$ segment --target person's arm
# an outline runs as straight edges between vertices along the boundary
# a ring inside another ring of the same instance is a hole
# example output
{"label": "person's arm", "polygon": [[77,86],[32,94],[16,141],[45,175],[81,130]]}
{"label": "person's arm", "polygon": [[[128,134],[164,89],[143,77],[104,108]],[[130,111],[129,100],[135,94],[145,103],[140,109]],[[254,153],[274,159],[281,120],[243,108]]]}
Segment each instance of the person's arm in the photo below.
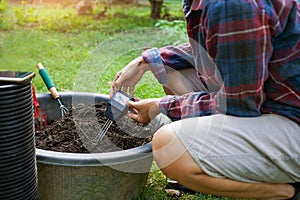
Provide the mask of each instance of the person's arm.
{"label": "person's arm", "polygon": [[[162,112],[167,115],[173,120],[177,120],[190,117],[209,115],[215,113],[223,113],[243,117],[251,117],[260,115],[260,109],[265,100],[264,87],[264,83],[268,75],[268,61],[272,54],[272,49],[271,38],[268,27],[268,17],[264,10],[256,5],[242,1],[230,0],[232,1],[214,1],[210,2],[201,10],[195,10],[190,13],[187,19],[190,28],[187,32],[192,36],[196,36],[192,40],[199,42],[191,44],[194,52],[203,53],[203,49],[207,49],[208,58],[212,58],[215,63],[216,68],[212,65],[206,65],[205,58],[201,55],[196,55],[196,63],[198,71],[206,78],[208,85],[212,75],[219,74],[223,82],[220,86],[219,91],[189,93],[183,96],[168,96],[162,99],[159,105]],[[207,14],[198,18],[200,12]],[[201,39],[204,39],[201,44],[206,46],[200,46]],[[197,29],[194,27],[202,27]]]}
{"label": "person's arm", "polygon": [[151,70],[160,83],[163,84],[167,83],[167,71],[171,68],[178,69],[189,68],[194,67],[192,54],[191,49],[189,44],[184,44],[177,47],[171,46],[163,47],[159,49],[155,48],[144,51],[141,56],[133,60],[117,73],[111,85],[110,92],[110,97],[117,91],[121,90],[125,92],[128,92],[133,96],[135,86],[140,79],[146,71]]}
{"label": "person's arm", "polygon": [[168,46],[160,48],[154,48],[147,50],[142,53],[142,56],[145,62],[150,65],[150,68],[153,74],[161,84],[163,84],[167,83],[167,74],[168,70],[173,69],[180,70],[178,69],[190,68],[194,68],[194,61],[193,59],[191,46],[188,44],[181,44],[183,45],[175,46]]}
{"label": "person's arm", "polygon": [[112,97],[114,93],[121,90],[122,91],[127,93],[129,91],[130,96],[133,96],[135,86],[142,77],[146,71],[150,70],[150,65],[145,63],[141,55],[126,65],[123,69],[116,73],[115,77],[112,83],[111,82],[110,93],[110,97]]}

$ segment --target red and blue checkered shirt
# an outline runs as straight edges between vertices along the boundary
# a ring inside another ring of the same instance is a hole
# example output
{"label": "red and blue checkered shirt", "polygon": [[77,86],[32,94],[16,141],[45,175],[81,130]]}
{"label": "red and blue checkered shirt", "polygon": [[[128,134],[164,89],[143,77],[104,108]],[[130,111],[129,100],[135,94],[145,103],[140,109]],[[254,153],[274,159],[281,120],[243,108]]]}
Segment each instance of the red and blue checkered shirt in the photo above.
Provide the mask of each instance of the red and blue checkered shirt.
{"label": "red and blue checkered shirt", "polygon": [[183,8],[187,24],[187,31],[189,38],[189,44],[184,44],[177,47],[171,46],[160,48],[155,48],[145,51],[142,55],[145,61],[151,64],[151,70],[160,83],[165,84],[167,80],[168,67],[178,70],[181,69],[195,67],[200,80],[206,84],[208,90],[189,93],[182,96],[165,96],[160,102],[160,110],[174,120],[220,113],[243,117],[255,117],[265,113],[275,113],[289,118],[300,124],[300,8],[298,0],[183,0]]}

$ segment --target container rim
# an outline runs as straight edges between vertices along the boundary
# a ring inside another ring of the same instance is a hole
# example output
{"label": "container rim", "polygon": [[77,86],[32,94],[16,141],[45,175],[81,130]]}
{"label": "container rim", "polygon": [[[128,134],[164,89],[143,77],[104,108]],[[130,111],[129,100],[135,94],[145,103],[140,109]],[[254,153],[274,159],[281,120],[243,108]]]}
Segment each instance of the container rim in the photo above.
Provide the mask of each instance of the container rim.
{"label": "container rim", "polygon": [[47,150],[40,149],[36,148],[36,153],[38,163],[48,164],[52,164],[66,166],[95,166],[112,165],[116,165],[128,163],[143,158],[152,157],[152,143],[150,142],[144,145],[126,150],[110,152],[98,153],[79,153],[59,152]]}

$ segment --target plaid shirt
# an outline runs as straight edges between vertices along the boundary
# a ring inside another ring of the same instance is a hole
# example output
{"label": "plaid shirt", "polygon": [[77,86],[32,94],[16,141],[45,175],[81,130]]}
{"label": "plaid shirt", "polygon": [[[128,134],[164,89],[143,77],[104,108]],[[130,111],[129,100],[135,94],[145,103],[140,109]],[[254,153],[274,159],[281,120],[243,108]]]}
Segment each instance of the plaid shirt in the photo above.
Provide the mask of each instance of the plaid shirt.
{"label": "plaid shirt", "polygon": [[274,0],[270,1],[260,0],[183,0],[183,8],[187,24],[187,31],[189,38],[189,44],[184,44],[177,47],[171,46],[158,49],[156,48],[145,51],[142,55],[145,61],[151,64],[151,70],[156,78],[163,84],[167,82],[167,76],[168,68],[179,69],[196,67],[199,79],[206,84],[208,90],[190,93],[180,96],[165,96],[160,102],[160,110],[174,120],[179,120],[185,118],[222,113],[243,117],[255,117],[265,113],[275,113],[289,118],[300,124],[300,8],[298,0]]}

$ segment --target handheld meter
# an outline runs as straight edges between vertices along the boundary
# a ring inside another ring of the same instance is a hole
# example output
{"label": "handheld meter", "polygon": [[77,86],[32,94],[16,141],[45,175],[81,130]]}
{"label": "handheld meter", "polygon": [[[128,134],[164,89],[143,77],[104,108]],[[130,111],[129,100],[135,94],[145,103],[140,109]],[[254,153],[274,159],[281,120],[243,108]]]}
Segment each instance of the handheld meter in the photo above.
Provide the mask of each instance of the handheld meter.
{"label": "handheld meter", "polygon": [[127,103],[129,100],[134,101],[134,98],[133,98],[126,93],[121,91],[117,91],[108,102],[107,105],[106,109],[105,114],[111,121],[115,121],[122,117],[123,116],[128,112],[128,108]]}
{"label": "handheld meter", "polygon": [[130,100],[134,101],[134,98],[133,98],[124,92],[120,91],[118,93],[117,91],[107,103],[105,114],[108,119],[103,126],[100,131],[97,137],[98,140],[102,140],[102,139],[113,122],[119,119],[123,116],[128,112],[128,109],[127,102]]}

